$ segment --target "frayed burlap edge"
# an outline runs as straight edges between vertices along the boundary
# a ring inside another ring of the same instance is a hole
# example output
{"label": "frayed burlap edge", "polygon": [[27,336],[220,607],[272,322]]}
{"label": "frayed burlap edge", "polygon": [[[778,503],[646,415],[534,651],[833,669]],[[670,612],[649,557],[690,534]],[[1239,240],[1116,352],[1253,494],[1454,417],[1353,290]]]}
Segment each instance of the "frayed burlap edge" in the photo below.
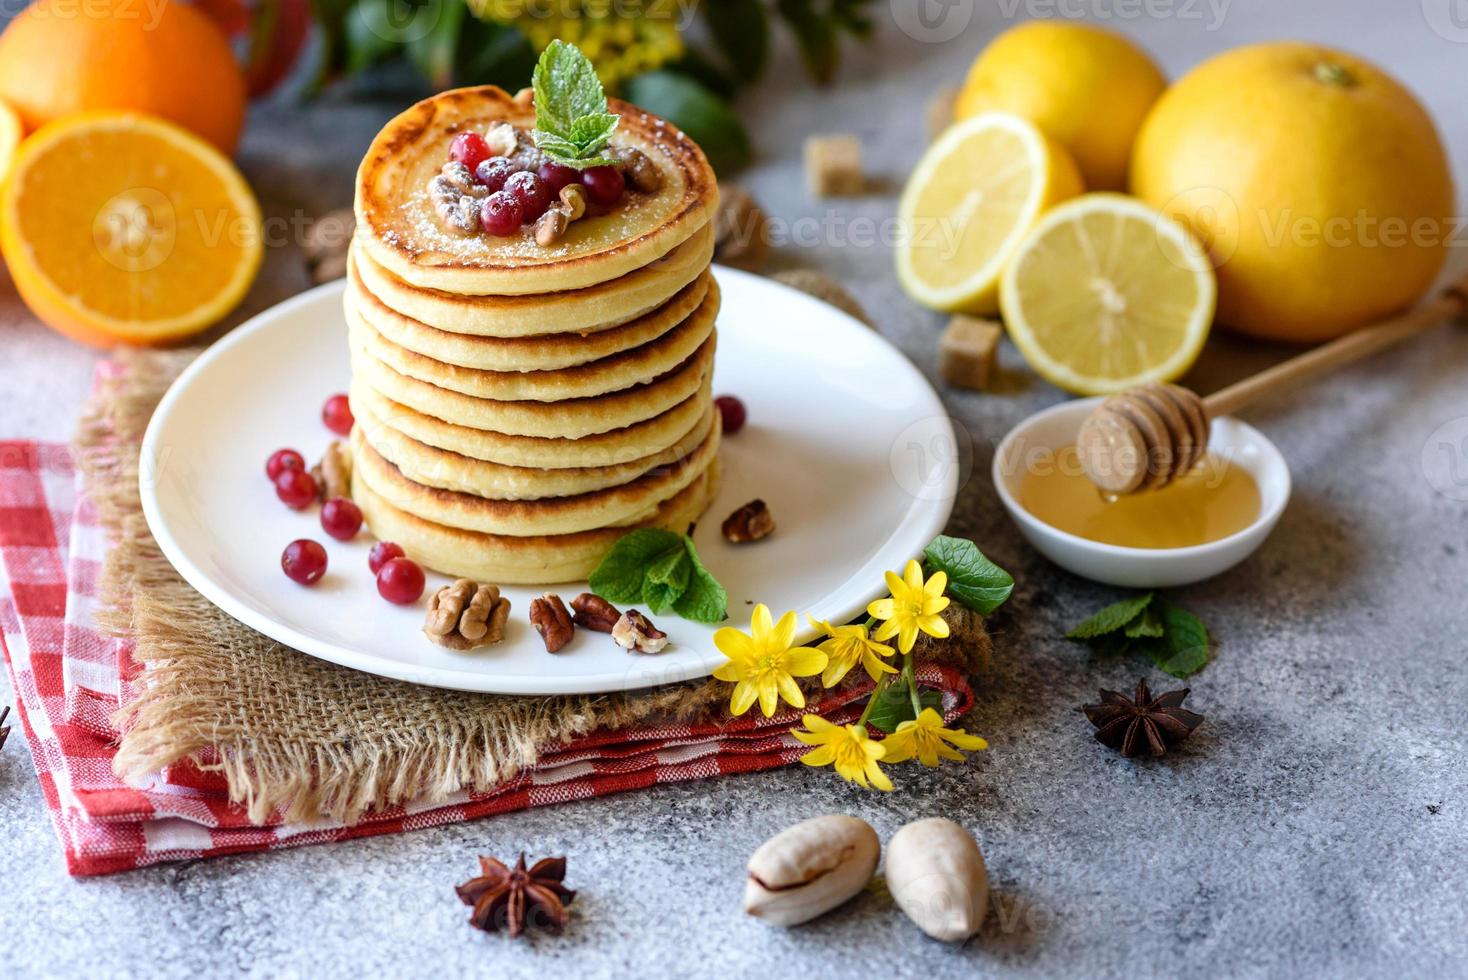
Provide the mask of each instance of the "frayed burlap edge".
{"label": "frayed burlap edge", "polygon": [[[133,659],[142,667],[116,720],[122,736],[113,769],[134,785],[181,759],[223,774],[233,802],[243,804],[255,823],[278,811],[290,822],[330,819],[351,824],[364,813],[409,801],[438,802],[465,788],[487,790],[537,762],[540,750],[592,731],[660,720],[691,721],[706,718],[726,704],[729,687],[716,682],[692,682],[625,694],[535,698],[468,694],[389,681],[302,655],[232,620],[182,580],[159,550],[140,512],[138,446],[151,414],[169,385],[198,351],[121,353],[120,370],[102,379],[82,419],[74,450],[87,493],[114,542],[100,575],[102,628],[133,641]],[[990,642],[979,618],[955,609],[955,642],[933,645],[926,655],[965,665],[986,663]]]}

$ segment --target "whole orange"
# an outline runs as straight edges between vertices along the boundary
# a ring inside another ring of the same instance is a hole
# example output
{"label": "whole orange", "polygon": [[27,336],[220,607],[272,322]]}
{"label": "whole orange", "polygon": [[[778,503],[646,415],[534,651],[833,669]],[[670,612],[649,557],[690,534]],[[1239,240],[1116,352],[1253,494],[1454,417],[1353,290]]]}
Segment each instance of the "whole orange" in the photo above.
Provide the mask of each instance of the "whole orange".
{"label": "whole orange", "polygon": [[152,114],[177,123],[230,154],[237,144],[245,116],[246,92],[244,78],[224,35],[207,16],[177,0],[38,0],[15,17],[0,36],[0,97],[18,111],[28,131],[67,114],[92,110],[125,110]]}

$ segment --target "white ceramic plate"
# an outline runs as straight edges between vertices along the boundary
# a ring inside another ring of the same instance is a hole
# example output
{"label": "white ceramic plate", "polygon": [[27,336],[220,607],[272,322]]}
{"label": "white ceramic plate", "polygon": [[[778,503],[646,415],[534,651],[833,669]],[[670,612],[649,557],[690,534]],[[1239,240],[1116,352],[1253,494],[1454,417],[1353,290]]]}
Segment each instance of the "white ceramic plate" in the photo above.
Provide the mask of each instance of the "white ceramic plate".
{"label": "white ceramic plate", "polygon": [[[342,544],[322,532],[317,508],[294,513],[278,501],[262,467],[271,451],[292,446],[313,462],[332,438],[318,417],[325,398],[348,387],[349,364],[339,282],[317,288],[259,315],[213,346],[178,379],[161,403],[143,441],[142,501],[149,526],[166,556],[192,586],[230,615],[282,643],[337,664],[414,683],[484,692],[546,695],[627,690],[704,676],[724,660],[710,641],[714,629],[663,615],[656,621],[673,639],[667,653],[652,657],[627,654],[602,635],[582,631],[558,655],[548,655],[526,617],[530,599],[544,589],[510,588],[511,628],[503,644],[461,654],[430,644],[421,633],[424,606],[396,607],[378,597],[367,563],[370,535]],[[824,303],[765,279],[723,268],[716,270],[723,293],[715,390],[740,396],[750,411],[746,428],[723,442],[723,488],[694,535],[704,562],[729,590],[729,624],[746,629],[754,601],[839,622],[852,618],[882,587],[882,573],[916,556],[947,522],[957,484],[951,424],[933,389],[911,363],[880,335]],[[757,496],[767,501],[777,522],[777,533],[759,543],[735,547],[724,542],[718,526],[732,510]],[[311,589],[288,580],[278,565],[283,546],[301,536],[321,541],[330,556],[327,574]],[[567,600],[584,589],[579,583],[554,586]],[[430,573],[429,590],[449,580]]]}

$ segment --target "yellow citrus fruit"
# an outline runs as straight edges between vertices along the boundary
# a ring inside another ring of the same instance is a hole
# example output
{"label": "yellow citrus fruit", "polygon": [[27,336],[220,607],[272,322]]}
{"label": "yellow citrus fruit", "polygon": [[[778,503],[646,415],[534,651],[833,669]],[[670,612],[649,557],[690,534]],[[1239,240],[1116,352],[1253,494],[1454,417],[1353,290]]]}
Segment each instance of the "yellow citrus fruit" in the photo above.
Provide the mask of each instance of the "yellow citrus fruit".
{"label": "yellow citrus fruit", "polygon": [[1299,343],[1323,341],[1380,319],[1410,304],[1429,287],[1444,260],[1444,244],[1453,234],[1454,193],[1449,163],[1430,117],[1405,88],[1366,61],[1328,48],[1296,43],[1275,43],[1237,49],[1203,64],[1175,84],[1156,105],[1140,133],[1133,162],[1132,188],[1141,198],[1188,223],[1212,253],[1219,279],[1219,322],[1260,338]]}
{"label": "yellow citrus fruit", "polygon": [[1021,238],[1045,210],[1083,190],[1076,165],[1059,145],[1026,120],[1009,114],[988,112],[951,126],[929,147],[909,179],[900,199],[898,217],[905,234],[897,250],[897,274],[904,288],[917,301],[936,310],[989,313],[997,311],[998,280]]}
{"label": "yellow citrus fruit", "polygon": [[1145,53],[1123,36],[1096,27],[1068,21],[1031,21],[1006,31],[989,44],[972,65],[954,111],[958,120],[986,111],[1005,111],[1024,116],[1061,143],[1073,155],[1090,190],[1119,190],[1124,187],[1134,138],[1147,112],[1165,88],[1165,78]]}
{"label": "yellow citrus fruit", "polygon": [[249,186],[227,158],[202,139],[158,118],[122,113],[83,113],[46,125],[22,143],[0,194],[0,247],[22,299],[43,322],[75,339],[105,347],[120,342],[144,344],[178,339],[208,327],[236,306],[254,279],[262,258],[261,215]]}
{"label": "yellow citrus fruit", "polygon": [[28,131],[74,112],[101,110],[128,111],[153,114],[175,122],[204,137],[224,152],[233,153],[245,118],[247,86],[224,34],[205,14],[181,0],[85,0],[36,0],[7,25],[0,37],[0,95],[20,113]]}
{"label": "yellow citrus fruit", "polygon": [[1113,393],[1144,382],[1175,380],[1195,362],[1207,337],[1215,307],[1216,284],[1208,256],[1184,226],[1128,196],[1110,193],[1085,194],[1050,211],[1023,241],[1002,279],[1001,306],[1007,331],[1030,365],[1043,377],[1067,391],[1089,395]]}

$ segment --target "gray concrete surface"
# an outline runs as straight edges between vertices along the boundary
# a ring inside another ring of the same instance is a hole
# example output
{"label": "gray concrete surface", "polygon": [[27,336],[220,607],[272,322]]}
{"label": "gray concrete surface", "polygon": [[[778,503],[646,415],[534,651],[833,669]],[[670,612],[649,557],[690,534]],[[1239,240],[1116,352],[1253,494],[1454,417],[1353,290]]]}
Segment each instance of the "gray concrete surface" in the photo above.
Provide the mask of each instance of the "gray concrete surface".
{"label": "gray concrete surface", "polygon": [[[1006,348],[1007,394],[943,393],[951,412],[974,437],[976,462],[959,501],[951,530],[974,537],[1020,580],[1014,600],[994,622],[998,651],[968,725],[993,745],[968,765],[898,770],[899,792],[881,796],[850,789],[825,772],[785,771],[667,788],[385,838],[171,866],[89,881],[66,878],[24,747],[14,739],[0,757],[0,974],[15,975],[757,976],[1468,976],[1468,740],[1464,724],[1468,487],[1437,493],[1462,433],[1438,427],[1468,415],[1468,331],[1442,332],[1247,416],[1276,439],[1293,465],[1297,494],[1270,543],[1233,573],[1174,595],[1213,626],[1218,659],[1192,682],[1194,706],[1208,721],[1183,749],[1160,763],[1129,762],[1096,745],[1075,708],[1101,688],[1133,685],[1141,665],[1093,662],[1059,637],[1066,626],[1117,594],[1062,573],[1026,549],[1002,512],[985,473],[994,442],[1023,415],[1060,399]],[[795,820],[831,810],[864,816],[886,837],[910,817],[943,814],[977,833],[990,866],[998,908],[983,936],[958,949],[925,940],[889,903],[869,895],[799,931],[773,930],[738,913],[744,859],[764,837]],[[1304,36],[1356,49],[1391,67],[1425,97],[1445,131],[1458,174],[1468,176],[1468,34],[1451,31],[1447,1],[1137,4],[1030,0],[1019,12],[1093,11],[1142,40],[1173,75],[1207,54],[1247,41]],[[775,215],[820,218],[827,212],[803,192],[799,140],[812,129],[859,131],[873,170],[896,185],[920,152],[922,105],[937,85],[953,80],[1014,4],[980,4],[966,33],[947,44],[917,43],[894,28],[882,2],[883,39],[852,58],[835,89],[821,93],[777,81],[795,70],[787,52],[771,82],[744,102],[762,153],[747,181]],[[345,204],[356,158],[392,104],[258,111],[241,159],[273,216]],[[519,945],[470,930],[450,887],[473,870],[475,852],[504,853],[567,853],[578,900],[568,936]],[[86,384],[91,355],[33,325],[5,329],[0,434],[65,438]],[[816,247],[784,249],[779,264],[817,266],[845,281],[924,371],[933,374],[939,319],[903,299],[884,250],[837,239]],[[1207,391],[1280,355],[1217,337],[1192,381]],[[291,249],[278,247],[248,306],[258,310],[302,286]],[[838,217],[889,218],[895,199],[889,192],[831,208]]]}

